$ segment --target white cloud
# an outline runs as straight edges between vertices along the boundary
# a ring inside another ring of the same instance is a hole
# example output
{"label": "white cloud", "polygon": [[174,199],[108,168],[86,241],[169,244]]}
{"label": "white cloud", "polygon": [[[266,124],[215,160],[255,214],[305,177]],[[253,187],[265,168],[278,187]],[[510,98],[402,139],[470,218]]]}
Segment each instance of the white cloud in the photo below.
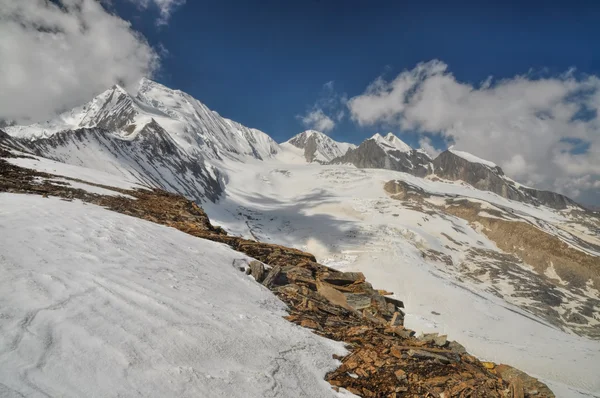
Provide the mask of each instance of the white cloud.
{"label": "white cloud", "polygon": [[81,104],[116,83],[133,90],[142,76],[150,76],[159,67],[159,57],[140,34],[132,30],[130,24],[117,16],[107,12],[100,3],[94,0],[61,0],[60,5],[44,0],[0,0],[0,119],[15,120],[22,123],[45,120],[57,113]]}
{"label": "white cloud", "polygon": [[309,112],[305,115],[301,117],[302,123],[308,128],[320,131],[321,132],[326,133],[332,130],[335,126],[335,122],[331,118],[324,114],[321,109],[317,109]]}
{"label": "white cloud", "polygon": [[143,9],[147,9],[151,4],[157,7],[159,11],[160,15],[159,19],[157,21],[157,26],[166,25],[168,22],[174,9],[186,3],[186,0],[128,0],[131,2],[136,4],[139,8]]}
{"label": "white cloud", "polygon": [[423,136],[419,141],[420,148],[424,150],[431,158],[434,158],[438,156],[442,151],[434,147],[430,138],[429,137]]}
{"label": "white cloud", "polygon": [[[501,165],[509,175],[525,183],[575,196],[579,195],[600,202],[600,191],[596,183],[600,177],[600,79],[595,76],[576,77],[575,71],[571,69],[562,75],[548,78],[533,78],[529,74],[496,81],[490,78],[478,85],[458,81],[449,71],[445,63],[436,60],[418,65],[413,69],[404,71],[391,81],[378,78],[360,95],[350,99],[348,105],[352,118],[361,125],[388,125],[422,133],[437,134],[455,142],[457,148],[468,151]],[[565,139],[583,142],[589,148],[583,153],[577,153]],[[586,117],[580,117],[583,111]]]}
{"label": "white cloud", "polygon": [[334,88],[334,81],[330,81],[324,84],[318,99],[312,107],[310,107],[304,115],[298,115],[297,118],[303,123],[305,127],[326,133],[335,128],[337,122],[340,122],[346,116],[345,107],[347,102],[347,98],[346,94],[338,94]]}

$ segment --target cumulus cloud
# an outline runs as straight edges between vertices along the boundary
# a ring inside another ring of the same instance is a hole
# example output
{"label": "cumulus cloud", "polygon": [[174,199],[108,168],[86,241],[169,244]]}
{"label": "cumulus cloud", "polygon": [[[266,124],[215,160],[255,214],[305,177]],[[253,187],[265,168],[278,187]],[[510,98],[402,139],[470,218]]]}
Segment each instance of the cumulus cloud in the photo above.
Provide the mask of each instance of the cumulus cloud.
{"label": "cumulus cloud", "polygon": [[117,16],[110,13],[96,0],[61,0],[57,2],[42,0],[15,1],[11,0],[0,0],[0,119],[11,120],[22,123],[46,120],[59,113],[88,101],[95,95],[118,83],[133,90],[142,77],[152,75],[159,66],[159,57],[143,37],[132,29],[130,24]]}
{"label": "cumulus cloud", "polygon": [[324,84],[321,92],[316,102],[308,109],[304,115],[298,115],[297,118],[302,122],[305,127],[326,133],[334,129],[336,124],[345,118],[345,106],[347,102],[347,96],[344,94],[338,94],[335,90],[333,80]]}
{"label": "cumulus cloud", "polygon": [[157,26],[166,25],[168,22],[174,9],[186,3],[186,0],[128,0],[135,4],[142,9],[146,9],[153,5],[158,8],[160,15],[157,21]]}
{"label": "cumulus cloud", "polygon": [[[534,77],[528,74],[495,81],[492,77],[479,84],[458,81],[443,62],[434,60],[404,71],[392,80],[377,79],[367,87],[364,93],[349,100],[348,105],[352,119],[361,125],[387,125],[424,134],[438,134],[447,140],[455,143],[457,149],[468,151],[501,165],[510,176],[524,183],[600,202],[600,191],[597,184],[600,178],[600,79],[595,76],[577,76],[573,68],[562,75],[549,77]],[[423,148],[431,142],[422,140]]]}
{"label": "cumulus cloud", "polygon": [[317,109],[309,112],[305,115],[301,117],[301,121],[306,127],[326,133],[332,130],[335,126],[335,122],[331,118],[324,114],[321,109]]}

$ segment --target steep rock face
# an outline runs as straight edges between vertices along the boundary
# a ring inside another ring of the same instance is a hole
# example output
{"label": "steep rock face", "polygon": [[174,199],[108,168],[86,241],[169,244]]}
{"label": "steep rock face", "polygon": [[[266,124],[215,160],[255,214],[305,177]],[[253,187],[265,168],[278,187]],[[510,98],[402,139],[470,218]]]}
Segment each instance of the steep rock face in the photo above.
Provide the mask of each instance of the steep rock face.
{"label": "steep rock face", "polygon": [[27,148],[19,142],[19,140],[12,137],[2,130],[0,130],[0,145],[10,149],[22,151],[27,151]]}
{"label": "steep rock face", "polygon": [[566,196],[557,193],[546,191],[542,191],[520,185],[505,176],[503,171],[499,166],[464,152],[449,149],[440,154],[433,162],[434,174],[442,178],[454,181],[461,180],[480,190],[490,191],[508,199],[535,204],[542,204],[555,209],[564,209],[570,206],[580,206]]}
{"label": "steep rock face", "polygon": [[182,150],[162,127],[152,120],[132,139],[128,139],[100,128],[85,128],[57,133],[49,137],[30,141],[20,140],[21,144],[37,155],[65,163],[94,169],[118,175],[132,176],[143,184],[183,195],[190,199],[200,202],[217,200],[223,189],[222,177],[217,170],[198,156],[192,157]]}
{"label": "steep rock face", "polygon": [[307,162],[328,162],[338,157],[342,156],[350,149],[356,148],[356,146],[348,143],[338,142],[320,132],[312,130],[307,130],[295,136],[282,145],[291,145],[297,148],[304,150],[303,154]]}
{"label": "steep rock face", "polygon": [[416,176],[423,177],[430,173],[431,158],[425,153],[421,151],[413,149],[391,133],[384,137],[378,134],[360,144],[357,148],[351,149],[344,155],[333,159],[330,163],[339,164],[350,163],[360,168],[378,168],[394,170],[408,173]]}

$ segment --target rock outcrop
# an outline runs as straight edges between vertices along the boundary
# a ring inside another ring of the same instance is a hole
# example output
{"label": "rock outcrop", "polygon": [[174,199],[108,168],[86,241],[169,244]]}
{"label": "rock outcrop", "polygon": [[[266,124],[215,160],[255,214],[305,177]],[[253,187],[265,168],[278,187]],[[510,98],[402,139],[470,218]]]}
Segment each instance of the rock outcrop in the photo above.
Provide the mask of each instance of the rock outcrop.
{"label": "rock outcrop", "polygon": [[534,204],[541,204],[556,209],[564,209],[570,206],[580,207],[576,202],[563,195],[548,191],[543,191],[523,186],[506,177],[502,169],[493,163],[485,161],[478,161],[474,156],[470,155],[471,159],[460,156],[462,152],[450,150],[445,151],[433,160],[433,173],[441,178],[454,181],[461,180],[478,189],[493,192],[508,199]]}
{"label": "rock outcrop", "polygon": [[431,158],[425,152],[418,150],[414,150],[404,143],[391,133],[383,137],[378,134],[366,140],[356,148],[350,150],[344,155],[336,158],[331,161],[332,164],[352,164],[359,168],[377,168],[393,170],[404,172],[417,176],[422,177],[426,176],[430,171]]}
{"label": "rock outcrop", "polygon": [[357,148],[353,144],[338,142],[320,132],[312,130],[307,130],[295,136],[286,142],[281,146],[290,145],[303,150],[303,154],[307,162],[314,162],[325,163],[330,161],[337,157],[343,156],[349,149]]}

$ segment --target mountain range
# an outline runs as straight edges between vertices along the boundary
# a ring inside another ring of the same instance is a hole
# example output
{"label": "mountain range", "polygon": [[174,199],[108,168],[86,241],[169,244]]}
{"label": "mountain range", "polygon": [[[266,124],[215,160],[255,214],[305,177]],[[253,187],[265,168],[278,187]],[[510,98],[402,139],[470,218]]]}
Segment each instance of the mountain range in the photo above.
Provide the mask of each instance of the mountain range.
{"label": "mountain range", "polygon": [[351,164],[359,168],[378,168],[404,172],[420,177],[432,175],[451,181],[463,181],[479,189],[490,191],[509,199],[561,209],[581,206],[564,195],[523,186],[505,176],[501,168],[490,162],[464,152],[449,149],[432,160],[424,151],[412,148],[392,133],[383,136],[378,133],[358,145],[335,141],[321,132],[308,130],[279,145],[265,133],[222,117],[189,95],[144,78],[140,83],[137,94],[133,96],[117,85],[99,95],[88,103],[60,115],[55,119],[41,124],[5,127],[5,132],[38,155],[71,164],[112,172],[132,174],[139,180],[173,192],[178,192],[198,201],[216,201],[223,192],[224,178],[214,163],[226,159],[241,161],[248,158],[263,160],[272,158],[286,150],[299,149],[306,162],[317,162],[323,164]]}
{"label": "mountain range", "polygon": [[[511,362],[555,385],[568,385],[586,392],[600,387],[593,372],[593,362],[600,358],[595,341],[600,339],[600,216],[564,195],[525,186],[507,177],[498,165],[452,147],[433,158],[421,149],[413,149],[393,134],[376,134],[357,145],[336,141],[319,131],[307,130],[280,144],[266,134],[221,116],[188,94],[143,78],[135,95],[116,85],[85,104],[64,113],[50,121],[27,126],[10,125],[0,129],[0,145],[25,156],[7,160],[10,164],[85,181],[74,174],[94,176],[96,184],[103,186],[114,177],[142,187],[162,189],[200,203],[212,221],[234,236],[296,248],[313,253],[319,262],[342,271],[361,271],[374,283],[405,298],[408,324],[415,329],[442,332],[459,337],[480,356]],[[558,371],[541,357],[564,358]],[[514,334],[514,328],[527,331],[527,335]]]}

